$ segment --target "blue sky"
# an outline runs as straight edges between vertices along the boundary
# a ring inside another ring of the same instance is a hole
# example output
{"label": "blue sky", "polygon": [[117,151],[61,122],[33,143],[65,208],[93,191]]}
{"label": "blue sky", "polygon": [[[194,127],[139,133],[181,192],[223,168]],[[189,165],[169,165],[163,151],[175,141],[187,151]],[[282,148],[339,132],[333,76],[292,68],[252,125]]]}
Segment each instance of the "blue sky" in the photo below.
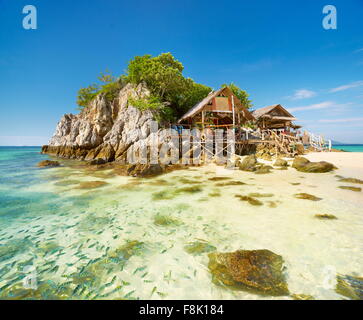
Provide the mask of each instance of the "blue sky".
{"label": "blue sky", "polygon": [[[308,130],[342,142],[363,143],[363,0],[328,1],[312,0],[219,1],[189,0],[176,1],[68,0],[0,0],[0,145],[39,145],[47,143],[52,134],[59,119],[65,113],[77,113],[75,101],[78,89],[93,83],[100,72],[109,69],[117,76],[124,71],[129,60],[136,55],[150,54],[157,55],[162,52],[170,52],[184,64],[186,76],[216,89],[223,83],[232,81],[248,92],[256,108],[279,103],[289,109]],[[38,12],[38,30],[26,30],[22,28],[23,7],[29,4],[35,5]],[[337,30],[326,30],[322,27],[323,7],[329,4],[337,7]]]}

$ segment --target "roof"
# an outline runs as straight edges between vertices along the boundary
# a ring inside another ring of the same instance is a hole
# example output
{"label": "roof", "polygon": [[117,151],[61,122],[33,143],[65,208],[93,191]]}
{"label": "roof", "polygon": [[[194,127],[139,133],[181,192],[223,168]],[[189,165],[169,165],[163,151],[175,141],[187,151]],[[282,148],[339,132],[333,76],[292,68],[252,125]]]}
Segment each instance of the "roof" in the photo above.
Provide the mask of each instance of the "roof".
{"label": "roof", "polygon": [[[261,108],[256,110],[252,112],[252,115],[257,119],[258,119],[266,115],[276,108],[279,108],[286,116],[286,118],[292,118],[290,119],[285,119],[288,120],[296,120],[293,115],[289,113],[286,109],[279,104],[274,105]],[[281,116],[280,118],[282,118]]]}
{"label": "roof", "polygon": [[[215,91],[210,92],[204,99],[199,102],[186,113],[178,120],[178,124],[184,120],[193,116],[197,113],[202,110],[204,106],[208,104],[212,99],[216,97],[225,90],[228,91],[228,95],[234,95],[235,98],[238,103],[242,106],[241,102],[239,100],[228,87],[223,87]],[[243,106],[243,114],[248,120],[252,120],[253,118],[252,114],[245,108]]]}

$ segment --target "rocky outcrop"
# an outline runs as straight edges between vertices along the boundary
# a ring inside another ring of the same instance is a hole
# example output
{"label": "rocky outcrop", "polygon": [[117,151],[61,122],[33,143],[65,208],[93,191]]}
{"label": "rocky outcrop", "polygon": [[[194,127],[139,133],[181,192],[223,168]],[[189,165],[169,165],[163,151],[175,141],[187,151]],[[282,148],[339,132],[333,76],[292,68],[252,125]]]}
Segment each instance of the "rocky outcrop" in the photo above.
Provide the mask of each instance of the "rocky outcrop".
{"label": "rocky outcrop", "polygon": [[283,265],[284,261],[282,257],[268,250],[237,250],[239,251],[224,253],[210,253],[208,267],[212,275],[212,281],[216,284],[226,286],[236,290],[245,290],[264,295],[271,295],[275,296],[288,295],[289,291],[283,272]]}
{"label": "rocky outcrop", "polygon": [[256,170],[255,166],[257,165],[257,160],[255,155],[248,155],[250,156],[246,156],[242,161],[240,161],[238,165],[240,170],[245,171],[254,171]]}
{"label": "rocky outcrop", "polygon": [[143,139],[146,139],[150,133],[150,123],[153,119],[153,115],[151,111],[141,111],[129,104],[129,96],[134,97],[145,98],[150,94],[147,88],[143,85],[135,86],[128,83],[119,93],[118,98],[111,102],[107,101],[103,95],[99,95],[91,102],[89,106],[76,115],[71,114],[67,114],[62,117],[57,126],[54,134],[47,145],[42,147],[42,152],[64,158],[91,161],[96,160],[100,162],[121,161],[126,160],[126,153],[130,146]]}
{"label": "rocky outcrop", "polygon": [[48,167],[56,167],[60,166],[60,163],[58,161],[44,160],[42,161],[41,161],[36,165],[41,168]]}
{"label": "rocky outcrop", "polygon": [[323,161],[317,162],[311,162],[307,159],[303,157],[296,157],[293,162],[292,167],[301,172],[314,173],[323,173],[332,171],[333,170],[337,168],[332,164],[328,162]]}

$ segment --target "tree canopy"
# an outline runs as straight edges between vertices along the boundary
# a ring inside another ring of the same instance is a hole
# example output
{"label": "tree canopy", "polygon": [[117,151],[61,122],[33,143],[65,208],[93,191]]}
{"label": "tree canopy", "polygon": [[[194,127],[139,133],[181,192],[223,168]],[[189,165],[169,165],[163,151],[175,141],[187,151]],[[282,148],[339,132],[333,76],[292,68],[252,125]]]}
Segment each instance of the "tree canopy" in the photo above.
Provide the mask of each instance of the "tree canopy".
{"label": "tree canopy", "polygon": [[236,85],[232,82],[229,84],[224,84],[221,86],[225,87],[229,87],[233,93],[241,102],[244,106],[244,107],[249,109],[249,108],[253,107],[252,101],[250,100],[249,99],[249,95],[246,91],[241,89]]}
{"label": "tree canopy", "polygon": [[[108,73],[102,73],[98,79],[101,84],[94,84],[79,90],[78,94],[77,103],[81,108],[87,107],[92,99],[97,95],[101,93],[105,95],[106,99],[112,101],[116,96],[118,91],[127,83],[132,83],[136,84],[145,83],[151,93],[151,97],[147,99],[133,99],[132,103],[141,110],[150,109],[156,112],[161,120],[174,121],[181,116],[193,106],[211,92],[211,88],[205,85],[197,83],[192,79],[183,76],[184,66],[170,53],[163,53],[158,56],[154,57],[150,55],[138,56],[134,57],[129,63],[125,74],[117,78]],[[251,102],[248,98],[248,94],[233,83],[228,86],[247,108],[252,106]]]}

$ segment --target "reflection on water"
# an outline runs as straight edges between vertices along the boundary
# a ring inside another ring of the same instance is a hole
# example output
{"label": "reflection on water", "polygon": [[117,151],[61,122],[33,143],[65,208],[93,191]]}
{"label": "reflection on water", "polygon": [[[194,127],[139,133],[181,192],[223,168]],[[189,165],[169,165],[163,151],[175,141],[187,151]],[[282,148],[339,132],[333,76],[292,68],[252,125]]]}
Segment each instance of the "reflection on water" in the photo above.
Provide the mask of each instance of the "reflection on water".
{"label": "reflection on water", "polygon": [[[35,168],[36,163],[48,157],[39,154],[39,148],[0,148],[0,298],[5,299],[260,299],[272,298],[244,291],[231,290],[213,284],[208,269],[208,253],[243,250],[267,249],[284,257],[289,291],[296,296],[320,299],[343,299],[335,290],[337,274],[357,276],[362,275],[362,234],[361,197],[358,193],[339,189],[337,178],[332,174],[301,174],[290,168],[286,171],[275,170],[271,173],[263,176],[241,171],[231,172],[213,165],[185,170],[176,171],[151,179],[140,179],[120,176],[111,170],[96,171],[77,165],[46,169]],[[294,194],[310,194],[323,199],[317,202],[298,198]],[[331,214],[338,218],[333,220],[315,218],[319,214]],[[290,295],[279,299],[291,299]]]}

